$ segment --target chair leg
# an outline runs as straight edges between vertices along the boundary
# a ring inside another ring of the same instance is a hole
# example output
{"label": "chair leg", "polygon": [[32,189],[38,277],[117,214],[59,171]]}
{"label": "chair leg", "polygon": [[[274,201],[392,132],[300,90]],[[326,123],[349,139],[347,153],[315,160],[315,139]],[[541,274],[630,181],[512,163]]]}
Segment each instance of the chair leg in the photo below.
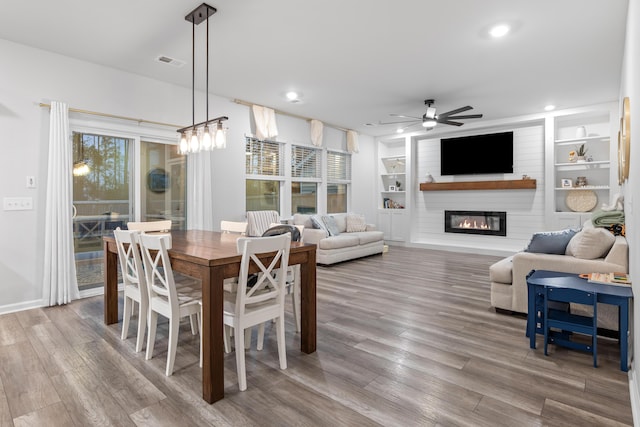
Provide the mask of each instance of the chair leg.
{"label": "chair leg", "polygon": [[245,355],[244,348],[244,334],[240,331],[236,330],[234,338],[235,344],[236,359],[237,369],[237,373],[240,392],[247,389],[246,379]]}
{"label": "chair leg", "polygon": [[300,332],[301,328],[301,307],[300,309],[301,301],[301,297],[300,282],[301,278],[300,271],[300,265],[295,265],[295,279],[293,285],[292,299],[293,307],[293,312],[295,320],[296,326],[296,332]]}
{"label": "chair leg", "polygon": [[173,372],[176,354],[177,348],[177,342],[179,330],[179,319],[173,318],[169,318],[169,331],[168,348],[167,361],[166,372],[166,376],[171,376]]}
{"label": "chair leg", "polygon": [[121,335],[121,339],[123,340],[127,339],[128,335],[128,331],[130,320],[133,302],[131,298],[130,298],[125,295],[124,299],[123,316],[122,330]]}
{"label": "chair leg", "polygon": [[157,323],[158,313],[150,310],[149,315],[148,324],[149,322],[149,327],[147,339],[146,360],[150,360],[152,358],[156,335]]}
{"label": "chair leg", "polygon": [[258,326],[257,348],[258,351],[261,351],[263,348],[264,338],[265,324],[261,322]]}
{"label": "chair leg", "polygon": [[197,314],[193,314],[191,315],[190,316],[190,323],[191,327],[192,335],[198,335],[199,323]]}
{"label": "chair leg", "polygon": [[246,328],[244,331],[244,349],[250,349],[251,345],[251,341],[252,329],[250,328]]}
{"label": "chair leg", "polygon": [[136,343],[136,352],[142,351],[142,349],[148,314],[148,301],[140,301],[139,306],[138,323],[138,327]]}
{"label": "chair leg", "polygon": [[230,353],[231,351],[230,345],[231,335],[232,328],[225,324],[223,333],[224,335],[224,345],[225,353]]}
{"label": "chair leg", "polygon": [[276,321],[276,330],[278,350],[279,361],[281,370],[287,369],[286,352],[285,332],[284,321],[284,313],[283,311]]}

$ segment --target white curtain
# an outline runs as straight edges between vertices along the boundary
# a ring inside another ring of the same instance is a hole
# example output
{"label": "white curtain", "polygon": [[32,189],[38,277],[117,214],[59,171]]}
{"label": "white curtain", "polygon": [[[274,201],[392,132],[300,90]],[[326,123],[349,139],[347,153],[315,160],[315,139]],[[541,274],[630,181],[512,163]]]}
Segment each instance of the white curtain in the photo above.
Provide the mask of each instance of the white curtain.
{"label": "white curtain", "polygon": [[358,153],[359,151],[358,133],[352,130],[348,130],[346,134],[347,140],[347,151],[350,153]]}
{"label": "white curtain", "polygon": [[256,105],[253,105],[252,107],[256,128],[256,135],[257,139],[262,140],[274,137],[278,135],[278,130],[276,124],[275,111],[269,108]]}
{"label": "white curtain", "polygon": [[318,147],[322,147],[323,137],[323,124],[320,120],[312,119],[310,122],[310,127],[311,141],[314,146]]}
{"label": "white curtain", "polygon": [[187,160],[187,229],[210,230],[214,230],[213,212],[212,177],[212,157],[216,151],[203,151],[202,152],[189,154]]}
{"label": "white curtain", "polygon": [[72,192],[72,169],[73,157],[69,126],[68,107],[66,103],[51,101],[50,117],[47,189],[46,198],[44,263],[43,284],[43,295],[50,305],[65,304],[79,297],[74,254],[72,208],[73,201]]}

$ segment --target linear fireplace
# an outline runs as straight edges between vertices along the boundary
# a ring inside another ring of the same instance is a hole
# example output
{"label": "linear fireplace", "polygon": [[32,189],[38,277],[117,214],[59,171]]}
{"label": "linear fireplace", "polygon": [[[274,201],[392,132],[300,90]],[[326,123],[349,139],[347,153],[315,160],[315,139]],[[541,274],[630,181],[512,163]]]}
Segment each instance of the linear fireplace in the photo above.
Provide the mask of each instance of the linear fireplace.
{"label": "linear fireplace", "polygon": [[476,234],[500,236],[506,236],[506,212],[480,211],[449,211],[445,210],[445,232],[454,233]]}

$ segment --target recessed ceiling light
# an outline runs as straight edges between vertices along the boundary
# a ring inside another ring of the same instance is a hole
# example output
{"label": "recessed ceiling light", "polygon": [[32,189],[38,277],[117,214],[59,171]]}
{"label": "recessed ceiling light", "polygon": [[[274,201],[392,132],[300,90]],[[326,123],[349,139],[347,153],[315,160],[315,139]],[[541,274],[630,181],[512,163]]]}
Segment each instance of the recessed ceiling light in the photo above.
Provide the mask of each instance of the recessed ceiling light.
{"label": "recessed ceiling light", "polygon": [[291,91],[286,93],[286,96],[289,101],[293,101],[298,99],[299,96],[297,92],[293,91]]}
{"label": "recessed ceiling light", "polygon": [[544,108],[545,111],[552,111],[556,108],[555,105],[553,105],[549,104],[550,105],[546,105]]}
{"label": "recessed ceiling light", "polygon": [[404,129],[403,128],[399,128],[395,131],[399,134],[400,134],[404,132]]}
{"label": "recessed ceiling light", "polygon": [[503,24],[499,24],[494,26],[489,30],[489,34],[493,37],[495,38],[499,38],[504,36],[509,33],[510,29],[509,25]]}

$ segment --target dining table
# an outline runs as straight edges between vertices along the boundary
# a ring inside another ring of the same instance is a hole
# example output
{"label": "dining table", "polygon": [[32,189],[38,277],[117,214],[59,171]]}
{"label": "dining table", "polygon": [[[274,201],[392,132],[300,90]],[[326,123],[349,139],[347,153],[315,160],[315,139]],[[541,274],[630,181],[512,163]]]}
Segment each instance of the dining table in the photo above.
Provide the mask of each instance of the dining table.
{"label": "dining table", "polygon": [[[200,279],[202,283],[202,339],[203,347],[202,398],[211,404],[224,398],[223,294],[223,279],[238,277],[242,256],[237,250],[236,242],[240,235],[236,234],[201,230],[170,230],[172,246],[168,252],[173,270]],[[301,312],[300,351],[308,354],[316,352],[316,245],[299,242],[291,242],[289,265],[301,265]],[[118,323],[118,257],[115,239],[112,233],[103,237],[104,253],[104,324]],[[261,256],[268,260],[269,253]]]}

